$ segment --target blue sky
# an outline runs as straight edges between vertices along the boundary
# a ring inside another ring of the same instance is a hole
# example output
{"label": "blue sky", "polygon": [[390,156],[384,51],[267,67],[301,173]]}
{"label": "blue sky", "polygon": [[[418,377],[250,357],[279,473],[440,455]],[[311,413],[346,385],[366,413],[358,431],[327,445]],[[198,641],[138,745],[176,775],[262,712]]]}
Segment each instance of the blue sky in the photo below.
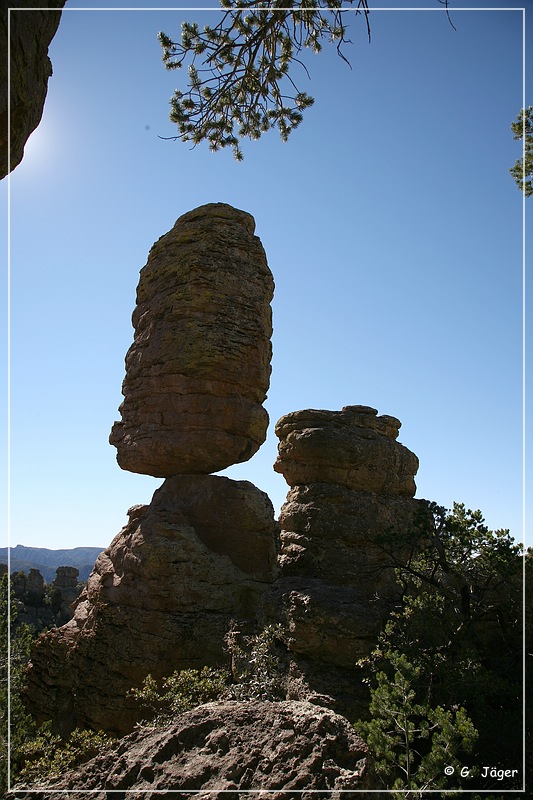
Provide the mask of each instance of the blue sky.
{"label": "blue sky", "polygon": [[[517,540],[523,539],[522,312],[522,198],[507,171],[521,152],[509,129],[523,102],[522,11],[488,9],[501,3],[454,2],[452,29],[437,1],[371,4],[372,41],[369,45],[363,18],[350,14],[349,68],[330,47],[304,57],[312,78],[296,73],[300,87],[316,98],[300,127],[284,145],[275,132],[244,146],[244,163],[235,162],[230,151],[211,154],[207,148],[159,139],[176,133],[168,118],[170,94],[185,81],[185,73],[165,72],[156,35],[159,29],[177,37],[182,18],[212,25],[220,13],[216,2],[186,4],[213,10],[78,11],[122,4],[69,0],[49,53],[54,64],[42,123],[28,143],[24,160],[10,177],[11,371],[11,543],[45,547],[106,546],[125,523],[128,507],[148,501],[162,480],[121,471],[107,439],[120,403],[125,354],[132,340],[131,318],[139,272],[154,241],[170,229],[179,215],[204,203],[222,201],[252,213],[276,283],[271,387],[266,405],[271,421],[267,442],[252,460],[224,471],[232,478],[249,480],[268,493],[278,511],[289,487],[272,469],[277,446],[273,425],[281,415],[303,408],[339,409],[348,404],[368,404],[403,421],[399,440],[419,456],[418,495],[450,507],[454,500],[482,510],[490,528],[509,527]],[[8,180],[0,184],[2,208],[7,218]],[[179,5],[159,0],[158,8]]]}

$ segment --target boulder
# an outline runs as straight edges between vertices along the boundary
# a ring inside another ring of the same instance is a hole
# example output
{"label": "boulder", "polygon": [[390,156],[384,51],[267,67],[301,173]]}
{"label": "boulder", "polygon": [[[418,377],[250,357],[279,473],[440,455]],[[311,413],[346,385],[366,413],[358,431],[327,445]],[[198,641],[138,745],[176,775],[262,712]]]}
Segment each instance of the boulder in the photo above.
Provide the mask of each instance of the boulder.
{"label": "boulder", "polygon": [[393,494],[412,497],[417,489],[413,480],[418,468],[418,459],[411,451],[395,441],[401,424],[396,418],[389,416],[377,416],[377,411],[371,407],[355,405],[346,407],[339,411],[309,410],[290,413],[279,420],[276,426],[276,434],[280,440],[278,458],[274,466],[275,471],[282,473],[290,486],[319,483],[330,483],[350,489],[388,495]]}
{"label": "boulder", "polygon": [[[41,121],[49,80],[52,73],[52,65],[48,55],[48,48],[58,28],[65,0],[40,0],[38,10],[28,10],[38,4],[29,0],[22,0],[15,3],[10,15],[11,31],[11,57],[9,66],[6,57],[0,58],[0,179],[5,177],[8,173],[8,73],[10,78],[11,88],[10,103],[11,107],[10,166],[11,171],[22,161],[26,141]],[[1,51],[7,55],[8,19],[6,3],[0,15],[0,33]]]}
{"label": "boulder", "polygon": [[[146,800],[161,796],[166,792],[181,798],[192,796],[206,800],[238,800],[239,792],[253,791],[255,797],[277,800],[295,798],[311,800],[319,791],[321,797],[338,800],[351,796],[339,792],[360,791],[377,788],[369,751],[347,720],[327,709],[300,702],[250,702],[220,701],[201,706],[180,716],[168,726],[160,728],[141,728],[108,748],[90,761],[46,785],[46,792],[36,789],[30,793],[33,800],[61,800],[65,791],[90,790],[94,800],[106,800],[109,791],[131,790],[139,800]],[[17,786],[17,796],[21,798],[31,796]]]}
{"label": "boulder", "polygon": [[133,314],[134,341],[126,356],[126,374],[123,384],[124,400],[120,407],[122,419],[113,426],[109,440],[117,449],[117,461],[123,469],[164,478],[179,474],[213,473],[252,457],[266,438],[268,415],[263,406],[270,379],[273,280],[260,239],[254,236],[255,222],[251,215],[222,203],[210,203],[180,217],[172,229],[152,246],[146,266],[141,270],[136,307]]}
{"label": "boulder", "polygon": [[28,675],[27,704],[39,722],[52,718],[55,728],[65,734],[78,725],[122,735],[130,731],[137,719],[138,709],[128,690],[141,684],[148,673],[159,679],[178,669],[229,664],[223,641],[233,619],[255,620],[261,596],[276,576],[276,527],[273,508],[267,496],[247,481],[235,481],[219,476],[181,476],[167,479],[155,493],[150,505],[130,508],[130,520],[105,551],[100,554],[83,593],[79,596],[73,619],[61,628],[44,634],[34,643]]}

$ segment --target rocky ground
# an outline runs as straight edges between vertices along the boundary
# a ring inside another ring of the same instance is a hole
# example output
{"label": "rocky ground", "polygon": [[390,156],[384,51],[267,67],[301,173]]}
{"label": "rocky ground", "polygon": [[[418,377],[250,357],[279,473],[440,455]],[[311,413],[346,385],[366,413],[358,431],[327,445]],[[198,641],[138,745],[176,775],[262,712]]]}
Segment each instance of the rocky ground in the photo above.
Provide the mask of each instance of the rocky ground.
{"label": "rocky ground", "polygon": [[142,800],[163,796],[187,797],[194,789],[196,798],[238,798],[238,792],[256,790],[254,797],[267,796],[272,800],[281,800],[288,797],[312,798],[318,790],[321,798],[343,798],[339,791],[376,789],[376,784],[367,747],[347,721],[330,710],[302,702],[218,702],[204,705],[182,715],[169,725],[161,728],[140,728],[82,766],[43,786],[16,792],[16,797],[38,800],[62,800],[72,789],[90,790],[92,800],[108,800],[112,789],[114,798],[127,797],[117,790],[135,791],[135,797]]}

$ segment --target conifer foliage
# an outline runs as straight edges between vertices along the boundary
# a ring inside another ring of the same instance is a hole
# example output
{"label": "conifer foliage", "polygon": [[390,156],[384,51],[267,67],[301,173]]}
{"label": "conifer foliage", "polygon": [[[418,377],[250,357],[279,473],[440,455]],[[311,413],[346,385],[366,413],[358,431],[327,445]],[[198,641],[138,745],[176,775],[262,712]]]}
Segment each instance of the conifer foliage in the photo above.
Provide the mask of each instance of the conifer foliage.
{"label": "conifer foliage", "polygon": [[[524,555],[507,530],[489,531],[480,512],[455,503],[452,512],[430,502],[428,524],[405,537],[412,554],[397,566],[396,575],[404,597],[391,615],[370,658],[361,660],[371,692],[370,719],[357,725],[360,732],[375,754],[377,771],[387,788],[412,792],[411,798],[430,788],[478,790],[519,789],[522,783],[523,681],[523,578],[531,569],[531,555]],[[482,766],[497,765],[510,773],[505,785]],[[398,550],[398,540],[384,535],[382,546],[392,557]]]}
{"label": "conifer foliage", "polygon": [[358,730],[374,754],[376,771],[387,788],[394,789],[422,792],[431,789],[457,786],[456,774],[460,776],[462,767],[460,757],[470,754],[479,734],[463,707],[446,709],[439,705],[432,705],[427,697],[418,698],[422,669],[409,661],[405,653],[388,649],[384,657],[393,671],[392,676],[383,671],[378,671],[370,705],[371,720],[358,725]]}
{"label": "conifer foliage", "polygon": [[[258,139],[264,132],[277,127],[284,142],[303,119],[302,112],[313,104],[313,98],[297,87],[291,69],[295,63],[307,71],[299,56],[306,47],[319,54],[324,42],[336,43],[339,55],[346,61],[340,48],[346,41],[345,11],[340,0],[304,0],[298,3],[286,0],[258,3],[253,0],[220,0],[224,13],[219,23],[213,27],[206,25],[201,31],[197,23],[182,22],[181,39],[177,42],[161,31],[158,36],[163,49],[163,61],[168,69],[180,69],[187,63],[189,86],[187,91],[176,90],[172,98],[170,119],[178,125],[179,136],[169,138],[191,141],[195,145],[207,140],[212,151],[231,146],[237,161],[244,157],[238,142],[243,138]],[[358,0],[355,11],[365,16],[369,36],[367,0]]]}
{"label": "conifer foliage", "polygon": [[510,125],[514,135],[514,139],[523,141],[523,153],[521,158],[517,160],[515,164],[510,170],[510,172],[518,186],[524,193],[526,197],[533,194],[533,187],[532,183],[533,173],[533,107],[529,106],[526,110],[522,108],[515,121]]}

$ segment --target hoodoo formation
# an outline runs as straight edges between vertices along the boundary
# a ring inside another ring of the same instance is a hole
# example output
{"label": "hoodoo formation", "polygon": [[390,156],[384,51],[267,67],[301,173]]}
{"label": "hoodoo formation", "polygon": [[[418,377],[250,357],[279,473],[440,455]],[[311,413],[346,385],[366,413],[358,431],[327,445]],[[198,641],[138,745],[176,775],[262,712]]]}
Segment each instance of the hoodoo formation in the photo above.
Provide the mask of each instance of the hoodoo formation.
{"label": "hoodoo formation", "polygon": [[291,487],[280,513],[281,543],[279,559],[280,574],[275,585],[264,595],[263,608],[266,620],[283,620],[290,634],[291,666],[290,697],[323,703],[351,716],[360,714],[366,700],[355,663],[372,649],[385,619],[399,598],[392,562],[382,539],[385,533],[400,556],[402,534],[412,529],[424,507],[414,497],[418,458],[397,440],[400,422],[391,416],[378,416],[375,409],[365,406],[348,406],[340,411],[306,410],[285,415],[276,425],[276,433],[280,439],[276,471],[282,473]]}
{"label": "hoodoo formation", "polygon": [[[63,734],[80,725],[120,735],[132,731],[139,709],[129,690],[140,685],[148,673],[158,680],[179,669],[230,665],[224,640],[234,621],[258,632],[264,625],[281,622],[286,629],[288,654],[287,700],[300,702],[253,706],[215,703],[189,715],[217,738],[228,715],[256,727],[291,729],[305,718],[306,730],[318,720],[342,732],[333,710],[354,720],[368,709],[368,695],[355,662],[371,650],[388,615],[400,599],[391,552],[400,557],[406,532],[415,531],[425,503],[413,499],[418,458],[397,440],[400,422],[367,406],[347,406],[340,411],[306,410],[287,414],[278,421],[279,453],[275,466],[291,486],[277,524],[270,498],[250,483],[209,474],[250,457],[265,439],[268,417],[262,406],[270,380],[272,277],[251,216],[224,204],[209,204],[180,217],[173,228],[155,244],[141,273],[133,319],[136,337],[127,355],[120,420],[110,434],[122,468],[166,478],[149,504],[130,508],[129,521],[98,559],[68,624],[40,635],[33,647],[26,699],[38,722],[50,719]],[[194,788],[221,784],[236,758],[245,760],[246,778],[236,788],[254,787],[265,780],[255,756],[231,753],[230,761],[218,762],[219,751],[204,750],[201,763],[212,777],[195,779]],[[361,769],[332,766],[329,786],[366,787],[372,770],[361,750]],[[295,785],[323,786],[317,776],[305,777],[306,761],[295,767]],[[167,789],[177,778],[162,771],[158,785]],[[350,759],[361,744],[349,741]],[[262,738],[254,752],[268,747]],[[192,754],[186,763],[195,768]]]}
{"label": "hoodoo formation", "polygon": [[262,405],[269,387],[272,325],[270,304],[275,286],[260,240],[254,235],[255,223],[251,215],[221,203],[205,205],[180,217],[171,230],[153,245],[146,265],[141,271],[133,320],[135,339],[126,357],[126,374],[123,385],[122,421],[114,424],[109,441],[117,447],[117,459],[121,468],[162,478],[180,474],[216,472],[252,457],[265,440],[269,417]]}

